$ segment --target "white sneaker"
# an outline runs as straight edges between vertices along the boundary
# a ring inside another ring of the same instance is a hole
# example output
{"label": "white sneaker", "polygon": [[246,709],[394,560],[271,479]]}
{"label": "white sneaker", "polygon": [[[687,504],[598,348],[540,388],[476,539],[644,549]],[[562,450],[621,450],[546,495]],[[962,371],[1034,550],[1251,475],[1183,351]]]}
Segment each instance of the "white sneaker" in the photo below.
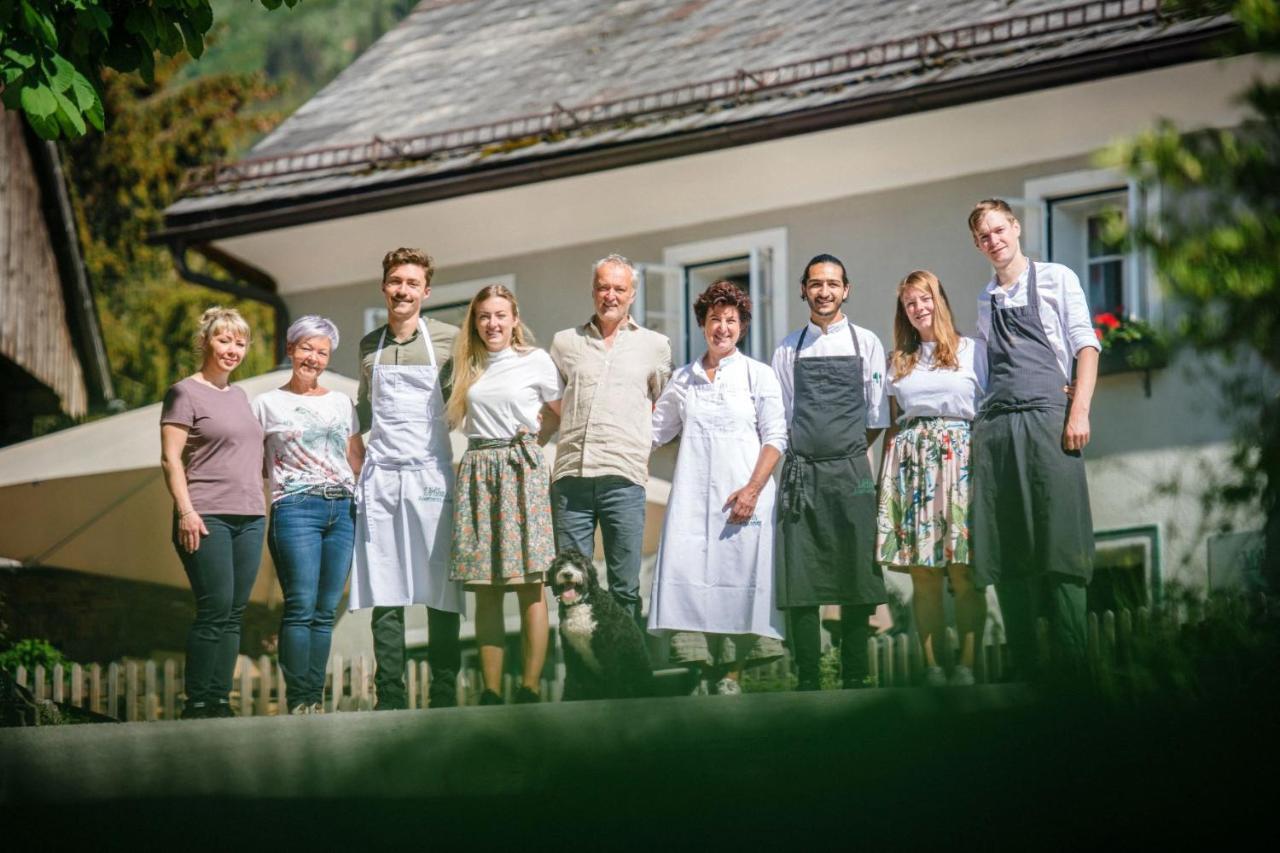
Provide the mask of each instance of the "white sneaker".
{"label": "white sneaker", "polygon": [[737,696],[742,694],[742,690],[741,686],[737,680],[726,677],[718,681],[715,689],[716,695],[729,696]]}
{"label": "white sneaker", "polygon": [[305,703],[299,703],[291,708],[290,715],[306,715],[312,713],[311,706]]}
{"label": "white sneaker", "polygon": [[308,713],[313,714],[325,714],[322,702],[314,702],[309,707]]}
{"label": "white sneaker", "polygon": [[954,687],[962,687],[973,686],[976,682],[971,668],[963,665],[955,665],[949,684]]}
{"label": "white sneaker", "polygon": [[926,687],[943,687],[947,686],[947,680],[944,670],[939,666],[930,666],[925,669],[923,682]]}
{"label": "white sneaker", "polygon": [[709,695],[710,692],[708,682],[705,678],[700,678],[688,695],[693,696],[702,696]]}

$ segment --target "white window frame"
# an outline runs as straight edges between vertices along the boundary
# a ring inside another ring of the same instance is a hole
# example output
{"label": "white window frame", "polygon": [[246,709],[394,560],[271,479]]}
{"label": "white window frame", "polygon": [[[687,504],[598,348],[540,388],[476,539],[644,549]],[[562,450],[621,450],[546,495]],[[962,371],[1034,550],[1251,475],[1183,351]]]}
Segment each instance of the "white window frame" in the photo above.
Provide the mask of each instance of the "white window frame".
{"label": "white window frame", "polygon": [[[430,310],[435,303],[454,303],[469,300],[483,287],[493,284],[503,285],[515,294],[516,284],[514,273],[473,279],[461,282],[445,284],[432,284],[429,295],[424,305],[424,310]],[[386,323],[386,310],[385,302],[381,305],[365,308],[363,312],[364,335]]]}
{"label": "white window frame", "polygon": [[[1111,189],[1124,189],[1127,194],[1126,218],[1129,223],[1153,222],[1159,209],[1159,195],[1153,191],[1143,192],[1132,179],[1117,169],[1104,168],[1073,171],[1024,181],[1022,248],[1028,256],[1047,259],[1046,252],[1050,244],[1048,208],[1051,202],[1058,199]],[[1126,253],[1124,268],[1124,303],[1128,311],[1149,322],[1159,323],[1162,317],[1163,301],[1155,282],[1149,257],[1142,251],[1131,250]],[[1107,306],[1089,305],[1091,311],[1109,310]],[[1083,270],[1074,270],[1079,275],[1085,275]]]}
{"label": "white window frame", "polygon": [[[663,266],[682,268],[733,257],[750,256],[756,251],[768,250],[771,260],[769,274],[766,279],[769,292],[757,301],[754,312],[753,325],[763,319],[765,310],[769,312],[773,340],[764,340],[763,336],[758,338],[758,351],[749,354],[766,362],[771,358],[773,348],[786,332],[788,240],[786,227],[774,228],[685,243],[667,247],[663,250]],[[683,284],[687,303],[697,295],[688,293],[687,277]],[[677,361],[688,354],[683,353],[684,341],[680,341],[681,352],[673,353]]]}

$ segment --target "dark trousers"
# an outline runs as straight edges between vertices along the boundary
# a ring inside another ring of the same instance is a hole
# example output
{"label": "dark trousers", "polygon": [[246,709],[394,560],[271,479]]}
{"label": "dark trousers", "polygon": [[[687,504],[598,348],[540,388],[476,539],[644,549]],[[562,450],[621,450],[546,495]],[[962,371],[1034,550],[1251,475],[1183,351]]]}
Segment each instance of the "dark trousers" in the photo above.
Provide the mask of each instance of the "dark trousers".
{"label": "dark trousers", "polygon": [[575,548],[590,559],[595,550],[595,528],[599,525],[603,541],[609,588],[616,600],[629,612],[644,632],[639,584],[646,507],[645,487],[620,476],[562,477],[551,485],[551,496],[557,552]]}
{"label": "dark trousers", "polygon": [[[404,607],[373,607],[372,629],[376,666],[375,683],[378,709],[395,709],[406,708],[404,611]],[[428,608],[428,663],[431,674],[429,697],[432,708],[456,705],[456,677],[461,664],[461,652],[459,640],[460,614]]]}
{"label": "dark trousers", "polygon": [[[860,687],[869,672],[868,656],[869,618],[875,612],[876,604],[864,605],[845,605],[841,607],[840,634],[841,680],[844,688]],[[798,690],[815,690],[820,688],[820,629],[819,606],[789,608],[789,641],[798,669]]]}
{"label": "dark trousers", "polygon": [[241,623],[259,568],[265,529],[265,517],[259,516],[209,514],[201,517],[210,535],[202,537],[196,552],[188,553],[178,543],[176,518],[173,527],[173,541],[196,598],[196,616],[187,638],[184,684],[187,705],[197,707],[229,701],[236,661],[240,651]]}
{"label": "dark trousers", "polygon": [[[1006,641],[1013,658],[1013,668],[1016,678],[1039,678],[1046,674],[1046,666],[1060,676],[1072,677],[1082,675],[1085,670],[1087,645],[1086,586],[1082,578],[1051,572],[999,581],[996,589],[1005,626]],[[1050,660],[1042,661],[1037,636],[1037,621],[1042,618],[1048,622]]]}

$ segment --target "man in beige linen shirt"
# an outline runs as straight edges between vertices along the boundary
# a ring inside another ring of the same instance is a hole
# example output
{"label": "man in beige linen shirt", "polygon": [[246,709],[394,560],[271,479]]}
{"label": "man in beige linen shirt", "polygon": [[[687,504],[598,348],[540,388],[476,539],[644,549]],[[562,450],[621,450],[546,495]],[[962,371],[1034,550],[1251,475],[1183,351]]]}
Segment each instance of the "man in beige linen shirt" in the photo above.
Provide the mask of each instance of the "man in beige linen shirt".
{"label": "man in beige linen shirt", "polygon": [[557,550],[576,549],[587,555],[593,554],[596,525],[601,528],[610,589],[622,605],[640,622],[639,578],[645,514],[645,488],[652,437],[651,426],[652,408],[672,372],[671,344],[664,335],[638,326],[629,315],[635,296],[635,269],[626,258],[615,254],[597,261],[593,269],[594,316],[583,325],[557,333],[549,351],[565,383],[560,432],[551,491]]}

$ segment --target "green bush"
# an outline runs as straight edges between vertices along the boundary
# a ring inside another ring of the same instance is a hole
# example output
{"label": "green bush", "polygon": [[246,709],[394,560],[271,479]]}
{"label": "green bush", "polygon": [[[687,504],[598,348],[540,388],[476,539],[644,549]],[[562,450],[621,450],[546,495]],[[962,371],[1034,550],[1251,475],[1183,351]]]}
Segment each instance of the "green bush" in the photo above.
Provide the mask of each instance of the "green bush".
{"label": "green bush", "polygon": [[24,666],[30,673],[38,664],[51,671],[55,665],[69,666],[71,662],[62,652],[46,640],[42,639],[27,638],[18,641],[0,655],[0,668],[15,673],[18,666]]}

